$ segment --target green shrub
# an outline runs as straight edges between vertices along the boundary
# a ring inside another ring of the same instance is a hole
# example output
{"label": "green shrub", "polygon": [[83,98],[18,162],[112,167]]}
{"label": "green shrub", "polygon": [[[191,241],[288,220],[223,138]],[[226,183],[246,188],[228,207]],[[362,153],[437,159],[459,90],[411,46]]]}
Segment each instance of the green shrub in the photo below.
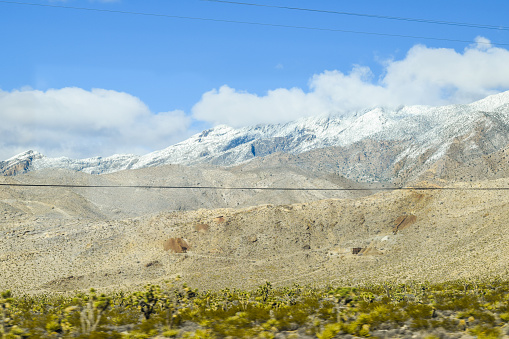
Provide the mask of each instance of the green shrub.
{"label": "green shrub", "polygon": [[504,314],[500,314],[499,316],[501,320],[505,322],[509,322],[509,313],[502,313]]}
{"label": "green shrub", "polygon": [[332,323],[334,324],[329,324],[325,326],[324,330],[322,332],[317,334],[318,339],[330,339],[334,338],[337,334],[341,332],[342,328],[341,324],[337,323]]}
{"label": "green shrub", "polygon": [[411,330],[434,334],[444,331],[455,333],[467,330],[470,334],[479,338],[498,338],[501,334],[498,326],[509,321],[509,281],[498,280],[491,283],[457,282],[436,284],[424,283],[368,285],[356,288],[334,288],[329,286],[325,289],[297,286],[277,288],[268,283],[253,291],[229,290],[198,292],[177,281],[163,286],[147,285],[142,291],[133,293],[119,293],[109,296],[91,290],[88,294],[78,293],[73,297],[53,296],[48,295],[15,297],[7,291],[0,294],[0,329],[2,338],[126,338],[141,339],[159,336],[185,338],[205,338],[224,337],[247,338],[273,338],[283,331],[294,336],[304,333],[321,338],[332,338],[343,332],[362,337],[375,335],[376,331],[401,328],[405,324],[409,325]]}
{"label": "green shrub", "polygon": [[470,333],[475,336],[479,339],[496,339],[501,338],[501,332],[499,328],[487,326],[485,325],[479,325],[474,328],[469,330],[469,334]]}

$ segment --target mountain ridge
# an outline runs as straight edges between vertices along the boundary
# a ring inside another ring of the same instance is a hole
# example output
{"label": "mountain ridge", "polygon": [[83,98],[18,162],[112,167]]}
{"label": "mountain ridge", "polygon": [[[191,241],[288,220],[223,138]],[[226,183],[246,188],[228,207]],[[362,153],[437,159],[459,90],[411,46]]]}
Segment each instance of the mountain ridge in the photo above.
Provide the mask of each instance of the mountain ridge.
{"label": "mountain ridge", "polygon": [[[415,173],[421,173],[446,155],[456,140],[462,140],[468,143],[472,150],[478,150],[477,156],[497,151],[509,144],[509,139],[505,133],[509,128],[509,90],[466,105],[430,106],[402,106],[395,108],[377,107],[342,116],[314,116],[283,124],[261,125],[236,129],[224,125],[220,125],[192,136],[188,139],[164,149],[141,156],[131,155],[115,155],[107,157],[96,157],[84,159],[72,159],[64,157],[50,158],[35,151],[27,151],[4,161],[0,161],[0,175],[14,175],[46,168],[62,168],[93,174],[106,174],[123,170],[136,169],[171,164],[191,165],[204,164],[223,166],[233,166],[277,153],[296,155],[332,147],[340,147],[342,152],[348,152],[360,144],[373,144],[390,143],[398,146],[398,154],[391,153],[391,162],[381,161],[388,167],[414,168]],[[380,178],[352,174],[348,178],[363,181],[381,180]],[[352,163],[350,167],[341,166],[347,177],[349,173],[353,173],[357,164]],[[382,180],[392,180],[398,175],[394,173],[393,177],[385,176]],[[480,141],[486,144],[491,143],[493,147],[477,145]],[[482,137],[473,137],[480,132],[484,133]],[[360,166],[365,166],[359,158]]]}

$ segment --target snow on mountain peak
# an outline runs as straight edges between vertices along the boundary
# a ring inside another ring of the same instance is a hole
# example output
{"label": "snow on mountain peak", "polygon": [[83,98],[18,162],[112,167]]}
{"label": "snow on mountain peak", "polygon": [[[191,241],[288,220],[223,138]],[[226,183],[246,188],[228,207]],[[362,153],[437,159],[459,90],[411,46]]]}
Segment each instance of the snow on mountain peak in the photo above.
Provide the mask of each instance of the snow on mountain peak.
{"label": "snow on mountain peak", "polygon": [[40,158],[44,157],[42,154],[36,151],[32,150],[28,150],[24,152],[23,152],[12,157],[6,160],[6,162],[16,161],[20,161],[27,160],[35,158]]}
{"label": "snow on mountain peak", "polygon": [[470,107],[476,110],[485,111],[493,111],[500,107],[504,105],[509,104],[509,91],[504,92],[492,95],[480,100],[473,103],[469,104]]}
{"label": "snow on mountain peak", "polygon": [[480,112],[496,112],[498,123],[508,123],[502,129],[509,129],[509,91],[488,97],[469,105],[452,105],[439,107],[425,106],[403,106],[395,108],[376,107],[348,115],[325,115],[302,118],[296,121],[280,124],[259,125],[237,129],[224,125],[219,125],[194,135],[188,139],[164,149],[141,156],[127,155],[115,155],[104,158],[98,157],[86,159],[48,158],[37,152],[27,151],[0,163],[0,169],[17,161],[29,161],[32,169],[57,167],[97,174],[169,164],[180,164],[189,165],[203,163],[226,166],[233,165],[276,152],[284,152],[297,154],[314,149],[335,146],[345,147],[364,140],[395,141],[405,141],[412,140],[412,145],[400,153],[399,158],[409,157],[415,158],[431,149],[435,154],[434,159],[440,157],[450,145],[453,139],[474,129],[477,122],[488,119],[486,114]]}

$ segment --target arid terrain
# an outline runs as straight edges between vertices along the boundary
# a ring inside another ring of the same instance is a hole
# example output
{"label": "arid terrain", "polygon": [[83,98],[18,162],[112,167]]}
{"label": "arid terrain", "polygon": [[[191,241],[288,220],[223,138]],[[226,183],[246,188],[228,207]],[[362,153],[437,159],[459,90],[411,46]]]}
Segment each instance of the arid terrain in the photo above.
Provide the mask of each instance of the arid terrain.
{"label": "arid terrain", "polygon": [[[256,204],[256,194],[241,191],[205,192],[117,188],[42,188],[5,186],[1,188],[0,236],[0,288],[32,292],[68,291],[93,287],[111,289],[130,289],[152,282],[160,282],[179,275],[192,286],[202,289],[216,289],[225,287],[252,288],[270,280],[274,285],[342,283],[351,284],[378,281],[444,281],[464,278],[509,276],[509,231],[507,227],[509,198],[506,189],[509,179],[486,180],[466,183],[452,183],[437,179],[433,183],[425,182],[414,183],[414,187],[431,188],[387,191],[353,191],[360,194],[333,198],[320,196],[321,192],[291,192],[286,197],[280,192],[268,193],[274,204]],[[34,172],[20,176],[0,178],[2,183],[41,182],[41,174],[49,183],[59,177],[79,184],[109,184],[121,175],[125,184],[139,184],[148,178],[151,171],[174,171],[164,167],[100,176],[55,171],[53,179],[48,173]],[[188,195],[190,204],[199,200],[201,194],[222,194],[222,202],[247,200],[252,206],[230,206],[226,208],[198,208],[186,211],[173,211],[165,206]],[[287,175],[287,184],[300,180]]]}

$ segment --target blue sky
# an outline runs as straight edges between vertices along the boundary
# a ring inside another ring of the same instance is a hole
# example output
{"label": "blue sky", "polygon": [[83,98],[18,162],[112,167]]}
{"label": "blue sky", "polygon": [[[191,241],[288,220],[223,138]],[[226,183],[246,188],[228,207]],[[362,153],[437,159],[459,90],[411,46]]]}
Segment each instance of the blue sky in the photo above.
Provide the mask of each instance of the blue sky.
{"label": "blue sky", "polygon": [[[145,153],[171,145],[203,129],[222,123],[237,127],[261,123],[277,123],[317,114],[341,114],[378,105],[421,104],[433,105],[470,102],[491,94],[509,89],[509,37],[508,23],[509,4],[506,0],[466,1],[436,1],[248,0],[240,2],[345,12],[493,25],[501,29],[486,29],[382,19],[195,0],[94,0],[26,0],[33,4],[108,10],[95,11],[0,2],[0,28],[3,33],[0,57],[0,128],[0,161],[28,149],[35,149],[50,156],[86,157],[95,155],[106,156],[116,153]],[[464,42],[375,35],[177,18],[173,16],[248,22],[460,40]],[[125,14],[118,11],[158,14],[163,16]]]}

